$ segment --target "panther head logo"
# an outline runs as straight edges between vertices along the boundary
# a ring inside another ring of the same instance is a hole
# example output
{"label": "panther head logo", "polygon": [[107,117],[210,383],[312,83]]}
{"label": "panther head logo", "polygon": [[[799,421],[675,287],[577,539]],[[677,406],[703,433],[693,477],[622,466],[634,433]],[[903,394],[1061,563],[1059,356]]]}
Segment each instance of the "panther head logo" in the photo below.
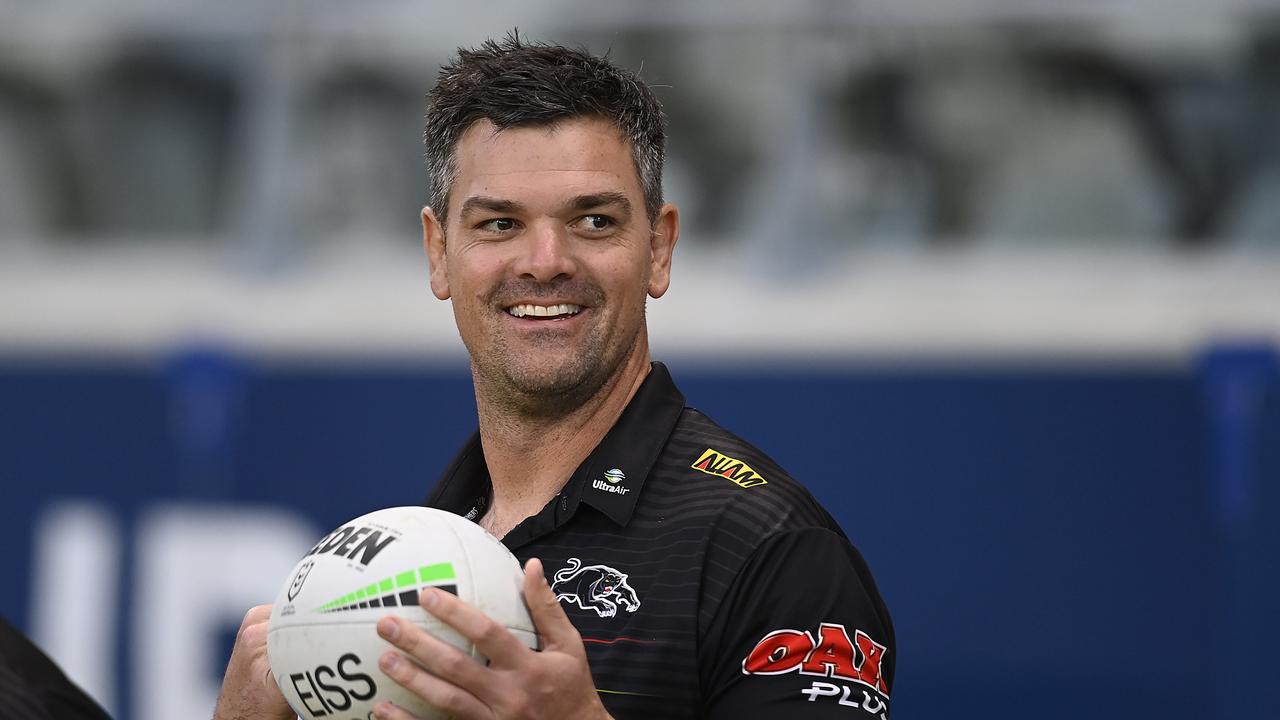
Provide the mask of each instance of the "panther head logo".
{"label": "panther head logo", "polygon": [[602,617],[614,617],[620,605],[630,614],[639,609],[641,603],[634,589],[629,585],[627,575],[605,565],[583,566],[578,558],[568,558],[569,565],[555,573],[551,587],[560,601],[566,601],[584,610],[592,610]]}

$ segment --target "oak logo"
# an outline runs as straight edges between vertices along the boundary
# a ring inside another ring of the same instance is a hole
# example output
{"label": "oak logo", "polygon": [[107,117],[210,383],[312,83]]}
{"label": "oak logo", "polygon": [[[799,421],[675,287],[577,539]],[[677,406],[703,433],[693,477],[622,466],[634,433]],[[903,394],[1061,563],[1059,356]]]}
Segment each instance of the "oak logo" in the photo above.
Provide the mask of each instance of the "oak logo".
{"label": "oak logo", "polygon": [[690,466],[694,469],[709,474],[723,477],[744,488],[767,484],[766,480],[758,473],[743,461],[727,456],[709,448]]}
{"label": "oak logo", "polygon": [[888,698],[888,690],[880,669],[887,647],[876,642],[862,630],[856,630],[852,640],[843,625],[822,622],[816,636],[807,631],[780,628],[765,635],[742,662],[743,673],[749,675],[775,675],[797,672],[803,675],[835,678],[854,681],[866,685]]}

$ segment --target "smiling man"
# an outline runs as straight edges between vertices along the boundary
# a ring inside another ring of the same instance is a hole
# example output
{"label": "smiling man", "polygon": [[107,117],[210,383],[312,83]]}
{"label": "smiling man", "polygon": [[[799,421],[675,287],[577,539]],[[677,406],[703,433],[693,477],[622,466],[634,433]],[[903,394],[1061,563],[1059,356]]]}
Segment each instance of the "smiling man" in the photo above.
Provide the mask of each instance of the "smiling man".
{"label": "smiling man", "polygon": [[602,439],[650,371],[650,361],[644,313],[646,295],[659,298],[667,289],[679,221],[674,205],[664,205],[648,213],[630,149],[610,119],[573,116],[548,125],[500,128],[485,117],[471,122],[456,144],[452,187],[437,202],[450,213],[423,212],[433,291],[441,299],[451,299],[459,332],[471,356],[483,445],[493,495],[479,521],[499,538],[542,507],[563,488],[568,475]]}
{"label": "smiling man", "polygon": [[[424,591],[422,605],[475,642],[491,662],[483,667],[407,622],[384,617],[377,631],[393,645],[379,665],[395,681],[458,718],[691,718],[792,717],[887,718],[895,660],[892,624],[864,561],[829,515],[769,457],[686,405],[665,367],[650,358],[644,306],[667,291],[679,228],[678,209],[663,202],[661,184],[665,131],[658,100],[636,76],[584,51],[524,42],[514,36],[460,53],[442,72],[430,97],[426,134],[431,204],[421,213],[433,293],[451,302],[459,333],[470,354],[480,428],[438,482],[426,503],[473,519],[498,537],[525,563],[524,593],[543,645],[536,653],[452,594]],[[290,717],[267,672],[263,642],[267,612],[257,607],[247,615],[225,679],[217,718]],[[384,703],[376,717],[406,720],[412,715]]]}

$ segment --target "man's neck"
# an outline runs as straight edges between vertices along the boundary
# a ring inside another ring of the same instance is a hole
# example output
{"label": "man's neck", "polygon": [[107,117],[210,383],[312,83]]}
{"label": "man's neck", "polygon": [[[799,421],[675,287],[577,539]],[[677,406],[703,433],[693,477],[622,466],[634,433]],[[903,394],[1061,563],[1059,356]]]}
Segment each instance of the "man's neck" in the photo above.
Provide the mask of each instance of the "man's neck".
{"label": "man's neck", "polygon": [[536,513],[561,490],[573,473],[610,430],[650,371],[650,357],[647,348],[633,353],[601,390],[580,406],[556,417],[534,417],[506,410],[483,400],[481,392],[476,393],[482,446],[493,489],[493,497],[480,524],[499,538],[526,518]]}

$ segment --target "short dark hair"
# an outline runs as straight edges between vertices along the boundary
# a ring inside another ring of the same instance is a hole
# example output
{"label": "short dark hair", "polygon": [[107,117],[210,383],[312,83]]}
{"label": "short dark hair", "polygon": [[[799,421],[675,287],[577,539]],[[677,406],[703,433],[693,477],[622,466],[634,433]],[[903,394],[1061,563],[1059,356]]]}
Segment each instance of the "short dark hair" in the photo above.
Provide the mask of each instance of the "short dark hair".
{"label": "short dark hair", "polygon": [[525,41],[514,31],[499,41],[490,39],[477,48],[459,48],[456,60],[441,67],[436,84],[428,95],[424,137],[426,162],[429,176],[428,203],[444,223],[450,190],[456,176],[456,148],[459,138],[476,122],[486,118],[499,128],[553,125],[562,120],[583,117],[597,117],[611,121],[630,143],[633,160],[644,194],[647,213],[652,223],[662,203],[662,175],[665,152],[665,123],[660,104],[652,91],[637,75],[583,49]]}

